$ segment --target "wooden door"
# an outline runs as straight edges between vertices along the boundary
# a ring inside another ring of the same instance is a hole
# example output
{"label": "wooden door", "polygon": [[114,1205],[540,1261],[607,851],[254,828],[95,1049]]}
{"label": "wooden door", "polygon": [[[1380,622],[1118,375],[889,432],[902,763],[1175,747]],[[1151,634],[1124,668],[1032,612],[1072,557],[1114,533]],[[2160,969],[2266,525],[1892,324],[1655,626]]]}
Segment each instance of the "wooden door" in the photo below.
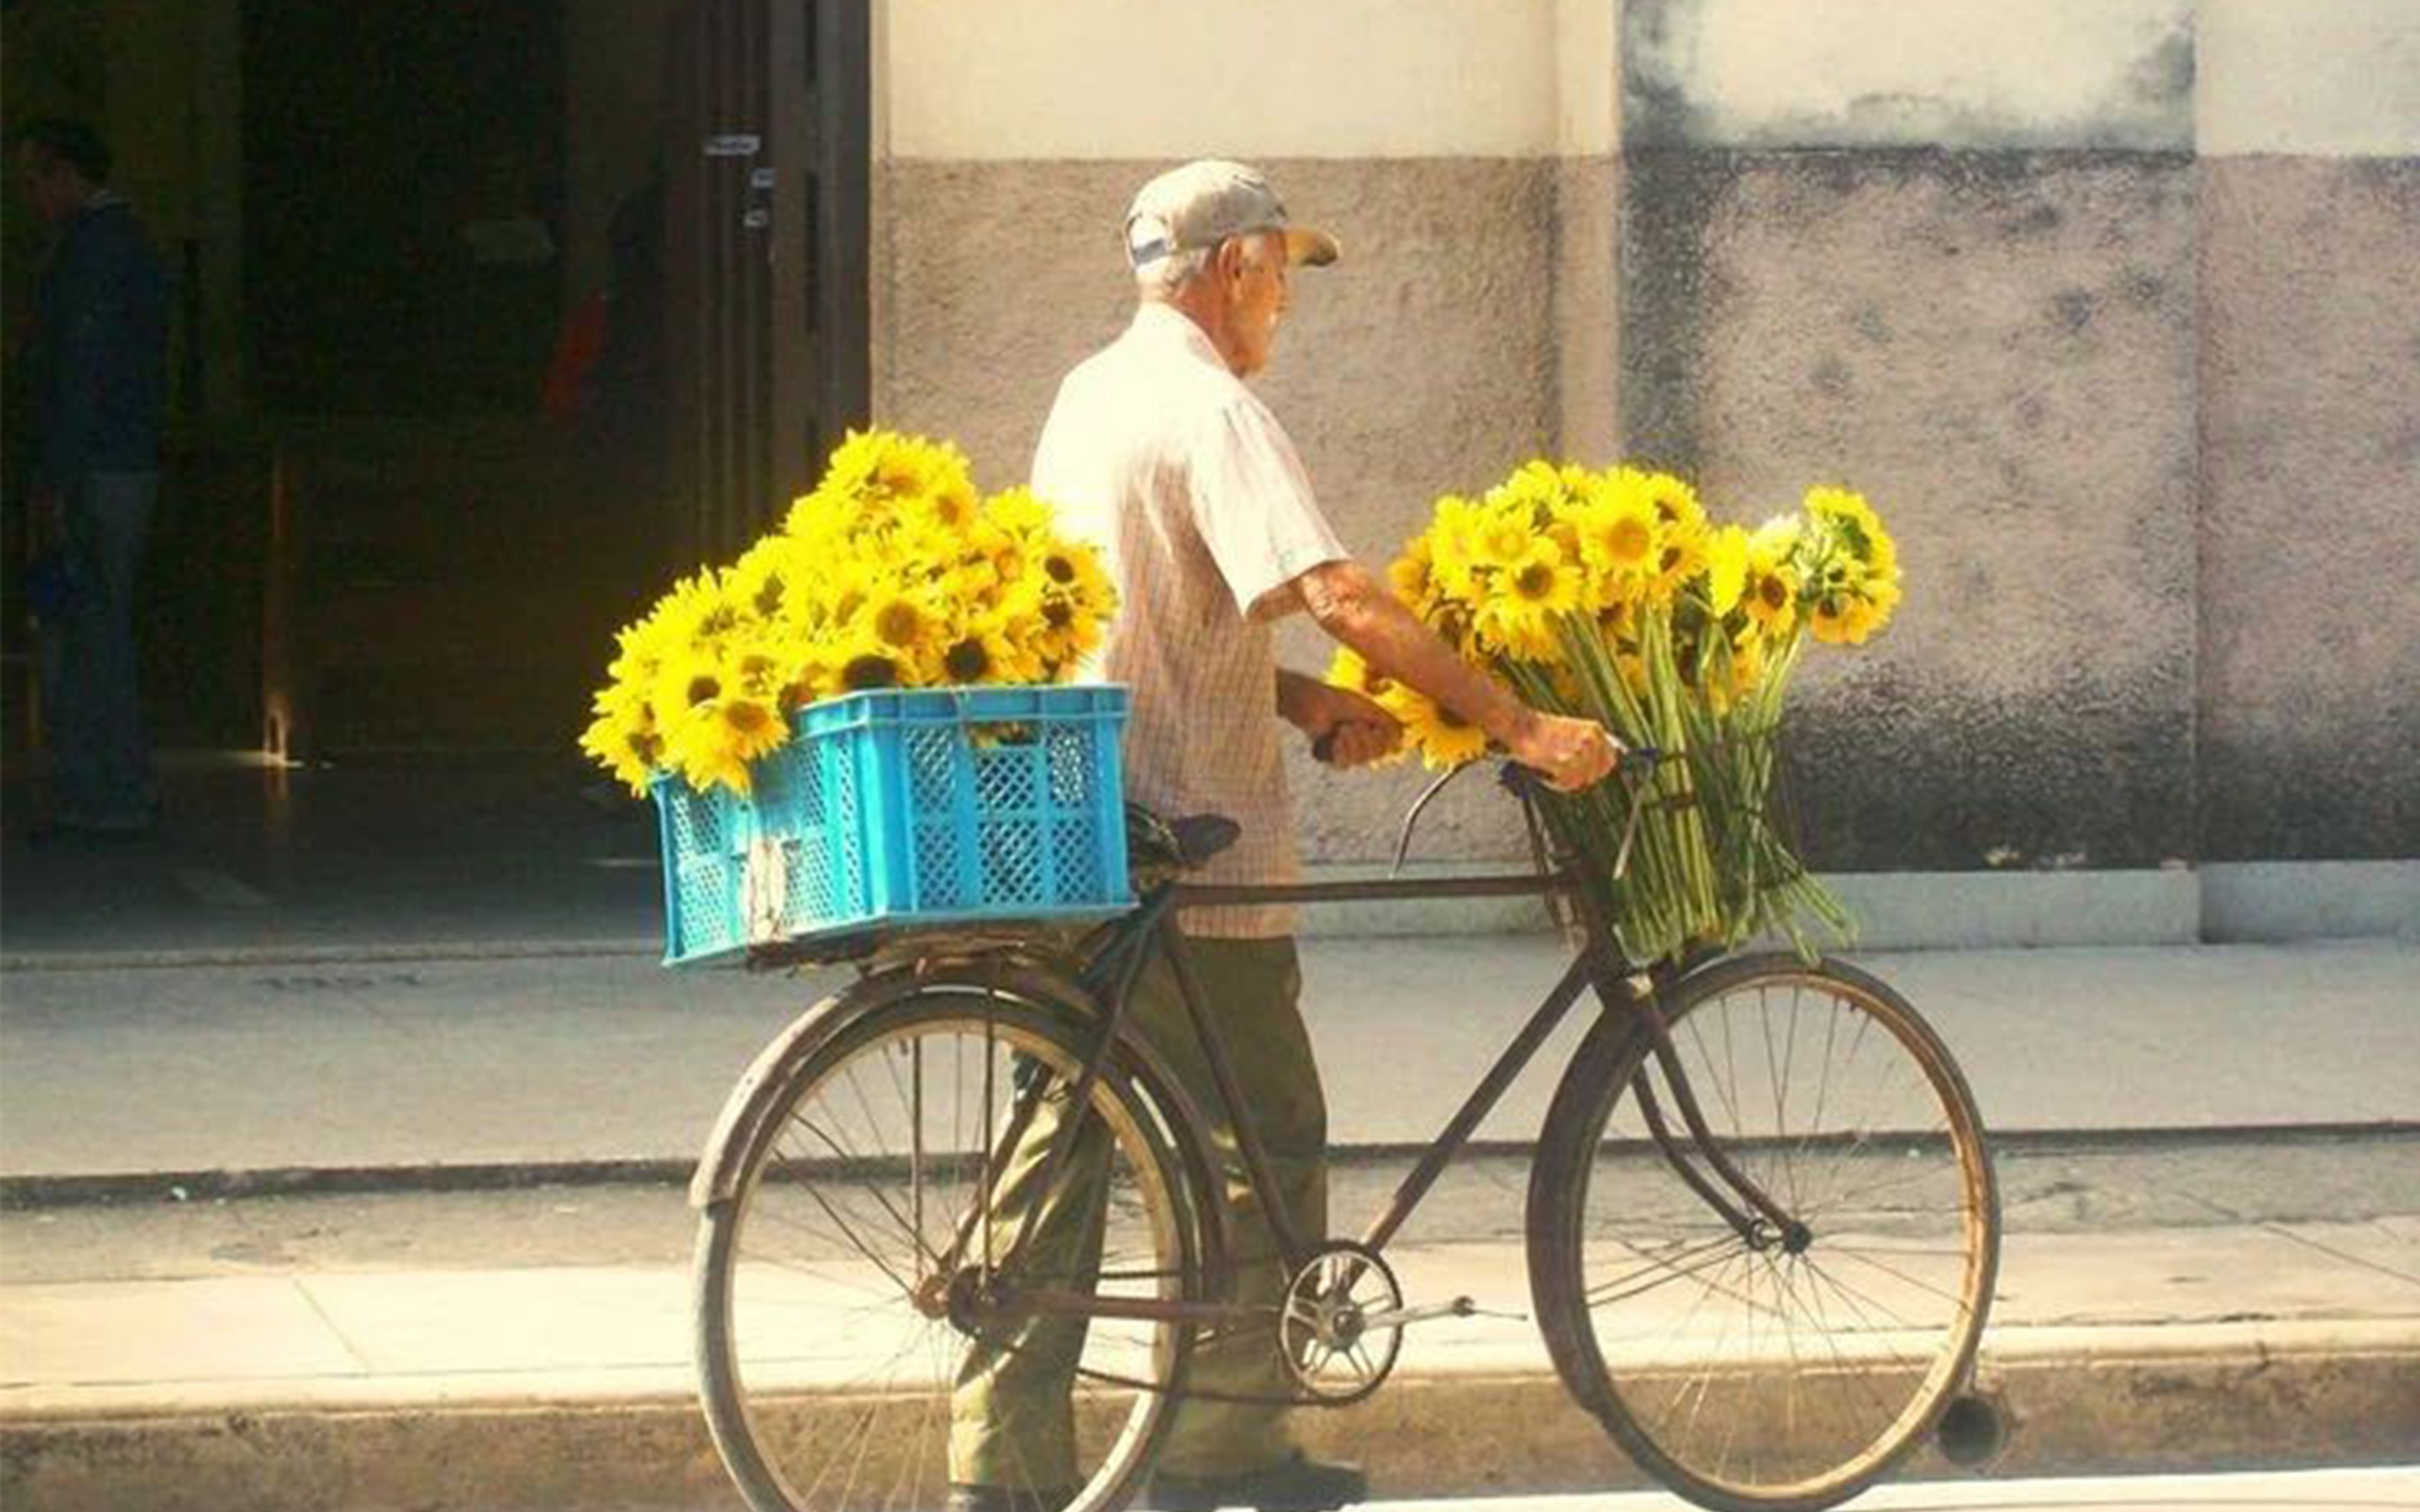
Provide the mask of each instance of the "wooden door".
{"label": "wooden door", "polygon": [[698,0],[675,17],[670,91],[676,123],[667,194],[667,341],[681,562],[727,561],[783,515],[790,500],[813,486],[824,457],[847,425],[864,424],[867,407],[867,204],[870,175],[869,27],[864,0]]}

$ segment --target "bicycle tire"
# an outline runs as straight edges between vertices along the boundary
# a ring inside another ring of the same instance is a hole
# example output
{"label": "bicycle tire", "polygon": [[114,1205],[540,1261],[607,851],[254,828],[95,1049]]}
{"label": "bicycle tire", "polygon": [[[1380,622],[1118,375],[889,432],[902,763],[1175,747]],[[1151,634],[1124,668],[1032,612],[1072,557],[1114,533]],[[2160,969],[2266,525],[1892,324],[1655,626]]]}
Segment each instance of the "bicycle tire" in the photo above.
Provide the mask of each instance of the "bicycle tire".
{"label": "bicycle tire", "polygon": [[[1044,1347],[1029,1325],[932,1316],[939,1260],[982,1188],[981,1163],[1021,1096],[1055,1085],[1063,1109],[1098,1027],[1066,1006],[960,982],[883,988],[870,1011],[843,995],[815,1010],[828,1026],[802,1036],[722,1122],[723,1136],[743,1148],[706,1155],[734,1162],[728,1195],[704,1204],[695,1256],[696,1344],[706,1417],[727,1469],[754,1512],[833,1512],[861,1504],[941,1512],[951,1486],[951,1404],[961,1372],[976,1369],[977,1332],[989,1332],[989,1362],[1039,1361]],[[1086,1103],[1108,1133],[1102,1283],[1126,1294],[1201,1299],[1216,1244],[1199,1227],[1199,1165],[1181,1149],[1184,1113],[1164,1114],[1144,1072],[1120,1053],[1105,1066]],[[1075,1327],[1078,1376],[1068,1423],[1078,1485],[1066,1512],[1111,1512],[1132,1496],[1164,1433],[1193,1348],[1190,1324],[1095,1319]],[[967,1226],[1002,1247],[988,1262],[1001,1273],[1072,1290],[1078,1278],[1018,1271],[1007,1221]],[[1018,1490],[1052,1492],[1053,1471],[1004,1476]],[[983,1264],[970,1243],[962,1275]],[[1000,1435],[1013,1457],[1021,1435]]]}
{"label": "bicycle tire", "polygon": [[[1664,1007],[1670,1040],[1716,1142],[1807,1230],[1789,1238],[1768,1223],[1753,1244],[1692,1190],[1657,1142],[1637,1089],[1643,1075],[1668,1134],[1691,1143],[1647,1030],[1627,1014],[1607,1014],[1575,1055],[1549,1111],[1529,1191],[1529,1261],[1542,1326],[1565,1383],[1635,1462],[1678,1494],[1718,1512],[1814,1512],[1862,1491],[1923,1442],[1970,1376],[1990,1306],[2000,1244],[1996,1188],[1980,1113],[1948,1050],[1903,997],[1867,972],[1777,952],[1726,960],[1684,978]],[[1882,1073],[1849,1085],[1860,1056]],[[1870,1116],[1835,1132],[1830,1114]]]}

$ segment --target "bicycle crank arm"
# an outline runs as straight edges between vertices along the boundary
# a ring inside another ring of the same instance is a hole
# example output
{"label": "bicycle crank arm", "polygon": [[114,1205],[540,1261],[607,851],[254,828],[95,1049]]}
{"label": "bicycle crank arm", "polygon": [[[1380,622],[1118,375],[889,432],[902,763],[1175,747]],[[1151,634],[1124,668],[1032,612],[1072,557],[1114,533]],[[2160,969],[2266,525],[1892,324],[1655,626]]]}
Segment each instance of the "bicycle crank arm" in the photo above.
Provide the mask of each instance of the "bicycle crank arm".
{"label": "bicycle crank arm", "polygon": [[1526,1314],[1482,1311],[1469,1296],[1460,1296],[1445,1302],[1368,1313],[1360,1319],[1364,1330],[1398,1328],[1443,1318],[1468,1318],[1484,1316],[1527,1321]]}

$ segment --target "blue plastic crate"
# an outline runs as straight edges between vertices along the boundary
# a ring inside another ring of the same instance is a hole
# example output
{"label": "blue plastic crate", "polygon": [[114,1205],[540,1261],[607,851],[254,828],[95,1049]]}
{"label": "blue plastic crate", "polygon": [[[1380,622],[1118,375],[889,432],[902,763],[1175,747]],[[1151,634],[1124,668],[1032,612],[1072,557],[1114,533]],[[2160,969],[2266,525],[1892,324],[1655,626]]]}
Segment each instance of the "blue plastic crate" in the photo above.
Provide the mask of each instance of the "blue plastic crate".
{"label": "blue plastic crate", "polygon": [[659,779],[654,788],[661,825],[669,965],[732,958],[753,945],[840,935],[874,927],[1106,917],[1129,905],[1120,748],[1128,702],[1125,687],[1085,685],[871,691],[829,701],[799,712],[793,741],[754,764],[751,796],[695,792],[678,778]]}

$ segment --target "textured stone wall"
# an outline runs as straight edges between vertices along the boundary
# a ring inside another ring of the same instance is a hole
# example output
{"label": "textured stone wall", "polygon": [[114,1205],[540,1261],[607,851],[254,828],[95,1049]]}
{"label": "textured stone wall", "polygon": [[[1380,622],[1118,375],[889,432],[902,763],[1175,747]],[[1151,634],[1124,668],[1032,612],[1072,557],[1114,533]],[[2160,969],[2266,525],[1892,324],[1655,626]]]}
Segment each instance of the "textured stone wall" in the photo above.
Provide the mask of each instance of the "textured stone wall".
{"label": "textured stone wall", "polygon": [[1812,658],[1800,701],[1795,769],[1817,859],[1842,869],[2138,868],[2176,861],[2420,856],[2420,714],[2397,690],[2420,683],[2420,405],[2414,154],[2420,134],[2420,11],[2355,0],[2298,25],[2251,0],[2026,0],[1981,13],[1901,0],[1629,0],[1621,6],[1621,433],[1628,449],[1695,474],[1711,494],[1759,513],[1832,473],[1868,491],[1900,533],[1910,589],[1898,624],[1863,654]]}
{"label": "textured stone wall", "polygon": [[2190,162],[2166,155],[1657,151],[1633,154],[1623,243],[1624,417],[1629,451],[1693,474],[1720,510],[1752,519],[1792,505],[1807,483],[1841,480],[1869,493],[1900,539],[1908,596],[1890,630],[1855,652],[1815,647],[1798,690],[1797,768],[1815,852],[1831,867],[1955,869],[1990,865],[2148,866],[2193,853],[2195,213]]}
{"label": "textured stone wall", "polygon": [[2199,676],[2202,856],[2214,860],[2412,857],[2420,855],[2420,159],[2262,155],[2207,160],[2200,168],[2202,311]]}

